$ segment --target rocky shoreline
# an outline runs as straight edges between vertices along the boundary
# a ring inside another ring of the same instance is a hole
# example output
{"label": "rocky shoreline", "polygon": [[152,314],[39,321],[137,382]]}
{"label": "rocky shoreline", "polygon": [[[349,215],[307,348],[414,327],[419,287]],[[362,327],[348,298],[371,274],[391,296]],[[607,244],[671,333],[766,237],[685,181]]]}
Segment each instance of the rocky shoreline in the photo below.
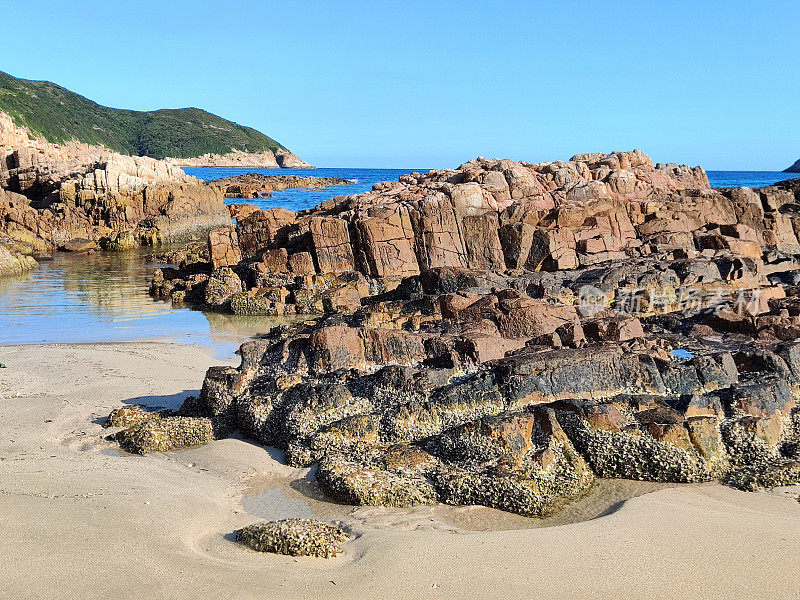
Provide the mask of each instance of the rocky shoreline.
{"label": "rocky shoreline", "polygon": [[238,151],[231,152],[224,155],[214,154],[207,154],[194,158],[168,158],[164,160],[168,163],[182,168],[187,167],[247,168],[297,168],[310,169],[315,168],[287,150],[273,152],[268,150],[261,153],[249,153]]}
{"label": "rocky shoreline", "polygon": [[[36,259],[56,251],[126,250],[140,246],[155,246],[163,243],[202,238],[208,231],[231,224],[231,216],[224,202],[226,197],[257,197],[278,189],[296,188],[315,188],[350,183],[336,178],[246,175],[214,182],[204,182],[187,175],[171,161],[120,155],[102,147],[74,143],[58,145],[33,137],[15,125],[11,118],[0,111],[0,277],[18,275],[37,267]],[[308,166],[288,154],[278,161],[286,166]]]}
{"label": "rocky shoreline", "polygon": [[62,249],[101,247],[117,250],[201,236],[209,230],[230,222],[222,191],[208,186],[168,163],[148,158],[124,156],[103,148],[78,144],[59,145],[32,138],[6,115],[0,112],[0,236],[31,255]]}
{"label": "rocky shoreline", "polygon": [[[154,409],[176,408],[188,391],[198,390],[206,367],[222,362],[198,346],[155,342],[0,346],[0,406],[0,453],[3,472],[0,499],[6,535],[0,537],[0,577],[9,598],[47,597],[88,598],[139,596],[178,598],[186,593],[175,581],[192,582],[203,597],[274,598],[334,597],[343,599],[414,598],[432,595],[462,598],[492,598],[500,588],[511,598],[576,598],[663,597],[663,590],[677,586],[682,598],[784,597],[798,588],[791,565],[797,559],[797,488],[750,494],[714,484],[667,485],[601,479],[589,495],[548,520],[533,519],[477,506],[459,507],[445,505],[392,508],[341,505],[321,495],[311,470],[287,466],[281,451],[231,437],[175,452],[136,456],[120,453],[99,422],[112,408],[138,401]],[[313,538],[282,529],[263,537],[257,522],[299,518],[330,522],[351,534],[340,554],[327,559],[256,552],[234,541],[240,529],[257,533],[258,550],[330,548],[328,532],[304,528]],[[604,576],[587,577],[599,564]]]}
{"label": "rocky shoreline", "polygon": [[271,192],[289,189],[321,189],[336,185],[350,185],[354,182],[349,180],[335,177],[323,177],[288,175],[267,175],[256,173],[242,174],[208,181],[206,185],[223,188],[224,197],[250,199],[271,197]]}
{"label": "rocky shoreline", "polygon": [[185,438],[167,432],[205,430],[191,445],[238,430],[262,443],[283,448],[291,466],[318,464],[318,482],[331,497],[353,504],[404,506],[435,503],[480,504],[531,516],[547,516],[586,494],[597,477],[666,482],[719,481],[748,490],[800,482],[800,422],[795,400],[800,392],[799,291],[800,180],[758,189],[713,190],[701,168],[656,164],[640,152],[580,155],[567,162],[532,164],[480,159],[453,170],[408,175],[361,195],[340,197],[305,212],[247,210],[234,226],[210,232],[207,263],[200,261],[154,272],[153,296],[240,314],[304,314],[318,317],[294,326],[282,326],[240,348],[241,366],[209,369],[201,395],[175,414],[132,426],[120,435],[135,452],[181,447]]}

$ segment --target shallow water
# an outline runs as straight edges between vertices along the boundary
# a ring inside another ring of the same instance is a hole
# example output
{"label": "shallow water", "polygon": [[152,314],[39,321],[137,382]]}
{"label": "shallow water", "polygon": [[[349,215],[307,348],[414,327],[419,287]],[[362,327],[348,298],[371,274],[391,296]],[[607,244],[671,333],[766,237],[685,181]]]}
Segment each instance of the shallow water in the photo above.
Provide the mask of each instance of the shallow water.
{"label": "shallow water", "polygon": [[38,270],[26,275],[0,281],[0,344],[81,343],[132,341],[148,339],[160,339],[182,343],[195,343],[213,348],[218,356],[229,356],[244,341],[267,330],[277,322],[275,318],[243,317],[172,308],[170,303],[154,301],[148,294],[148,283],[154,264],[147,262],[145,250],[124,253],[100,252],[89,255],[55,254],[53,260],[41,262]]}
{"label": "shallow water", "polygon": [[[56,253],[51,261],[42,261],[38,270],[26,275],[0,281],[0,344],[77,343],[96,343],[160,339],[182,343],[196,343],[212,348],[218,357],[230,356],[243,342],[269,330],[274,324],[287,321],[273,317],[249,317],[172,308],[171,303],[155,302],[148,294],[149,279],[156,265],[147,261],[146,256],[153,251],[144,249],[125,253],[99,252],[89,255]],[[276,193],[274,198],[253,201],[265,207],[282,206],[296,210],[313,206],[336,195],[365,192],[377,181],[394,180],[413,170],[345,169],[262,169],[257,172],[340,177],[357,181],[354,185],[332,187],[321,190],[288,190]],[[248,169],[187,169],[190,173],[202,179],[212,179],[254,170]]]}

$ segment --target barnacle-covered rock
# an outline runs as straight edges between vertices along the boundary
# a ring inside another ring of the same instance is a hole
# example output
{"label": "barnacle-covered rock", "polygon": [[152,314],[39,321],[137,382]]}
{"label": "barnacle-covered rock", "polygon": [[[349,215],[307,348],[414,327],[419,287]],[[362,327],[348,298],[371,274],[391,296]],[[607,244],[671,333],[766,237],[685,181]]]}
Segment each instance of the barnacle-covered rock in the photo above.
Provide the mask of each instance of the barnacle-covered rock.
{"label": "barnacle-covered rock", "polygon": [[452,504],[480,504],[530,516],[544,516],[587,493],[594,481],[594,475],[588,464],[577,452],[556,419],[553,409],[539,408],[535,410],[480,419],[444,433],[438,443],[439,452],[447,459],[445,466],[436,472],[436,485],[444,502]]}
{"label": "barnacle-covered rock", "polygon": [[782,425],[778,418],[762,419],[738,411],[723,423],[721,429],[730,457],[732,468],[724,477],[724,481],[731,486],[748,491],[800,483],[800,454],[798,450],[800,443],[800,414],[796,410],[784,420]]}
{"label": "barnacle-covered rock", "polygon": [[[241,347],[242,366],[209,369],[198,404],[201,413],[265,444],[281,447],[294,467],[317,463],[322,489],[345,502],[399,506],[437,502],[486,505],[534,516],[546,515],[587,492],[596,476],[671,482],[721,480],[748,490],[793,481],[800,470],[800,436],[796,421],[800,377],[800,180],[754,190],[712,190],[702,169],[655,164],[642,152],[579,155],[568,161],[535,165],[479,158],[456,169],[410,174],[355,196],[337,198],[302,213],[241,209],[236,227],[242,259],[213,271],[163,270],[152,282],[156,294],[189,303],[202,292],[206,303],[244,313],[279,314],[325,313],[316,319],[277,329]],[[236,251],[230,234],[224,251]]]}
{"label": "barnacle-covered rock", "polygon": [[170,417],[149,419],[139,424],[119,432],[116,437],[122,448],[130,452],[141,454],[152,452],[164,452],[204,444],[216,438],[212,419],[205,417],[194,417],[172,416]]}
{"label": "barnacle-covered rock", "polygon": [[330,558],[340,553],[342,544],[346,542],[350,537],[345,531],[331,524],[311,519],[289,519],[253,524],[236,531],[236,540],[256,551],[295,556],[309,556],[325,558]]}
{"label": "barnacle-covered rock", "polygon": [[380,506],[401,507],[436,503],[439,497],[431,479],[431,473],[438,467],[438,461],[430,455],[409,468],[408,464],[403,467],[391,463],[385,454],[378,452],[365,452],[360,454],[352,453],[346,455],[339,453],[326,455],[320,462],[317,475],[322,488],[334,498],[352,504]]}
{"label": "barnacle-covered rock", "polygon": [[672,427],[677,427],[685,434],[688,445],[684,444],[681,437],[674,442],[658,440],[648,432],[635,429],[619,432],[593,429],[573,411],[558,411],[559,420],[580,453],[584,455],[594,471],[599,477],[619,478],[663,482],[693,482],[710,480],[720,475],[726,464],[722,447],[718,445],[718,453],[707,458],[691,445],[689,433],[680,425],[668,424]]}
{"label": "barnacle-covered rock", "polygon": [[104,424],[105,427],[123,427],[128,428],[136,426],[153,419],[161,417],[158,412],[146,410],[138,405],[127,405],[111,411]]}

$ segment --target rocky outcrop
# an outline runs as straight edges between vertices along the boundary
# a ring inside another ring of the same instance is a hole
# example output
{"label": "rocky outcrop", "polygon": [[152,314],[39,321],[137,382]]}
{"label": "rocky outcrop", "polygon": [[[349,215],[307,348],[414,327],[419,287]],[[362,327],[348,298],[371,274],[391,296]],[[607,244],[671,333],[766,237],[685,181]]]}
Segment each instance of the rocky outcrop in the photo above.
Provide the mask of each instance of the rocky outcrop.
{"label": "rocky outcrop", "polygon": [[314,168],[286,149],[273,152],[268,150],[261,153],[250,153],[235,151],[223,155],[209,154],[193,158],[168,158],[164,160],[168,163],[180,167],[209,167],[232,168]]}
{"label": "rocky outcrop", "polygon": [[[760,254],[758,238],[778,251],[791,251],[798,244],[790,217],[771,207],[767,221],[756,194],[712,190],[703,169],[654,164],[641,152],[579,156],[570,161],[534,165],[498,160],[476,160],[457,169],[404,175],[399,182],[377,184],[370,193],[335,198],[310,211],[295,213],[281,209],[261,211],[252,206],[236,208],[238,243],[244,261],[239,268],[248,301],[234,305],[263,314],[301,314],[325,312],[325,305],[356,308],[363,290],[374,292],[393,288],[404,278],[444,267],[460,267],[495,272],[575,269],[615,261],[663,256],[674,259],[676,252],[690,259],[707,248],[735,246],[739,251]],[[179,273],[169,272],[153,290],[156,296],[166,298],[187,288]],[[781,187],[763,193],[781,197]]]}
{"label": "rocky outcrop", "polygon": [[800,173],[800,160],[799,160],[794,163],[794,164],[783,171],[783,172],[788,173]]}
{"label": "rocky outcrop", "polygon": [[800,180],[758,189],[712,190],[702,169],[652,163],[644,153],[581,154],[568,162],[531,164],[479,159],[454,170],[409,175],[360,195],[339,197],[307,212],[242,210],[234,229],[217,232],[210,250],[214,265],[156,272],[153,295],[249,314],[321,314],[316,320],[280,327],[240,348],[241,366],[209,369],[197,407],[198,413],[263,443],[285,449],[288,462],[299,467],[317,463],[319,484],[333,497],[347,503],[398,506],[435,503],[481,504],[532,516],[546,516],[587,493],[596,477],[616,477],[665,482],[722,481],[746,490],[800,481],[800,301]]}
{"label": "rocky outcrop", "polygon": [[271,192],[289,189],[320,189],[336,185],[351,185],[352,181],[345,179],[333,177],[304,177],[293,175],[267,175],[256,173],[250,173],[208,181],[209,186],[222,188],[226,197],[233,198],[260,198],[271,197]]}
{"label": "rocky outcrop", "polygon": [[31,246],[38,252],[66,247],[74,240],[87,240],[111,249],[122,249],[141,244],[150,244],[200,235],[212,228],[230,223],[222,192],[186,175],[179,169],[162,161],[147,158],[122,156],[102,148],[73,143],[62,146],[31,138],[4,114],[0,112],[0,236]]}

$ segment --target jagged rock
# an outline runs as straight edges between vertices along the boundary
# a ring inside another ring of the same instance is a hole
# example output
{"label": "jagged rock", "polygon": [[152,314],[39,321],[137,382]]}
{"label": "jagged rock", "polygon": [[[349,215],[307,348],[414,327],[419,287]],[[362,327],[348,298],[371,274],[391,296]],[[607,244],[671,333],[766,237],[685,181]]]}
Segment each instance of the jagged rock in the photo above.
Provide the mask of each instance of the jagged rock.
{"label": "jagged rock", "polygon": [[238,241],[238,237],[236,231],[233,227],[225,227],[210,231],[208,237],[208,241],[210,261],[213,268],[234,266],[238,264],[242,257]]}
{"label": "jagged rock", "polygon": [[136,245],[145,245],[197,236],[215,227],[230,223],[221,190],[206,185],[173,166],[150,158],[119,155],[104,148],[75,143],[59,145],[32,138],[6,115],[0,112],[0,236],[35,245],[38,252],[64,248],[83,251],[98,245],[116,249]]}
{"label": "jagged rock", "polygon": [[655,164],[642,152],[579,155],[567,162],[532,164],[478,159],[453,170],[407,174],[395,183],[376,184],[370,193],[337,198],[302,213],[244,210],[236,220],[242,261],[214,271],[201,283],[196,272],[162,270],[152,283],[156,295],[187,293],[204,284],[205,303],[253,314],[324,314],[315,320],[274,329],[263,339],[241,346],[241,367],[209,369],[199,403],[204,414],[263,443],[285,449],[289,464],[306,467],[317,461],[319,482],[326,492],[344,502],[398,506],[435,503],[482,504],[533,516],[546,516],[587,492],[595,477],[619,477],[666,482],[723,481],[748,490],[800,480],[800,431],[796,399],[800,391],[800,251],[795,233],[800,182],[778,184],[759,190],[713,190],[701,168]]}
{"label": "jagged rock", "polygon": [[238,275],[229,267],[225,266],[214,270],[209,277],[206,283],[205,290],[205,303],[212,307],[222,307],[230,303],[231,299],[237,294],[242,293],[242,282]]}

